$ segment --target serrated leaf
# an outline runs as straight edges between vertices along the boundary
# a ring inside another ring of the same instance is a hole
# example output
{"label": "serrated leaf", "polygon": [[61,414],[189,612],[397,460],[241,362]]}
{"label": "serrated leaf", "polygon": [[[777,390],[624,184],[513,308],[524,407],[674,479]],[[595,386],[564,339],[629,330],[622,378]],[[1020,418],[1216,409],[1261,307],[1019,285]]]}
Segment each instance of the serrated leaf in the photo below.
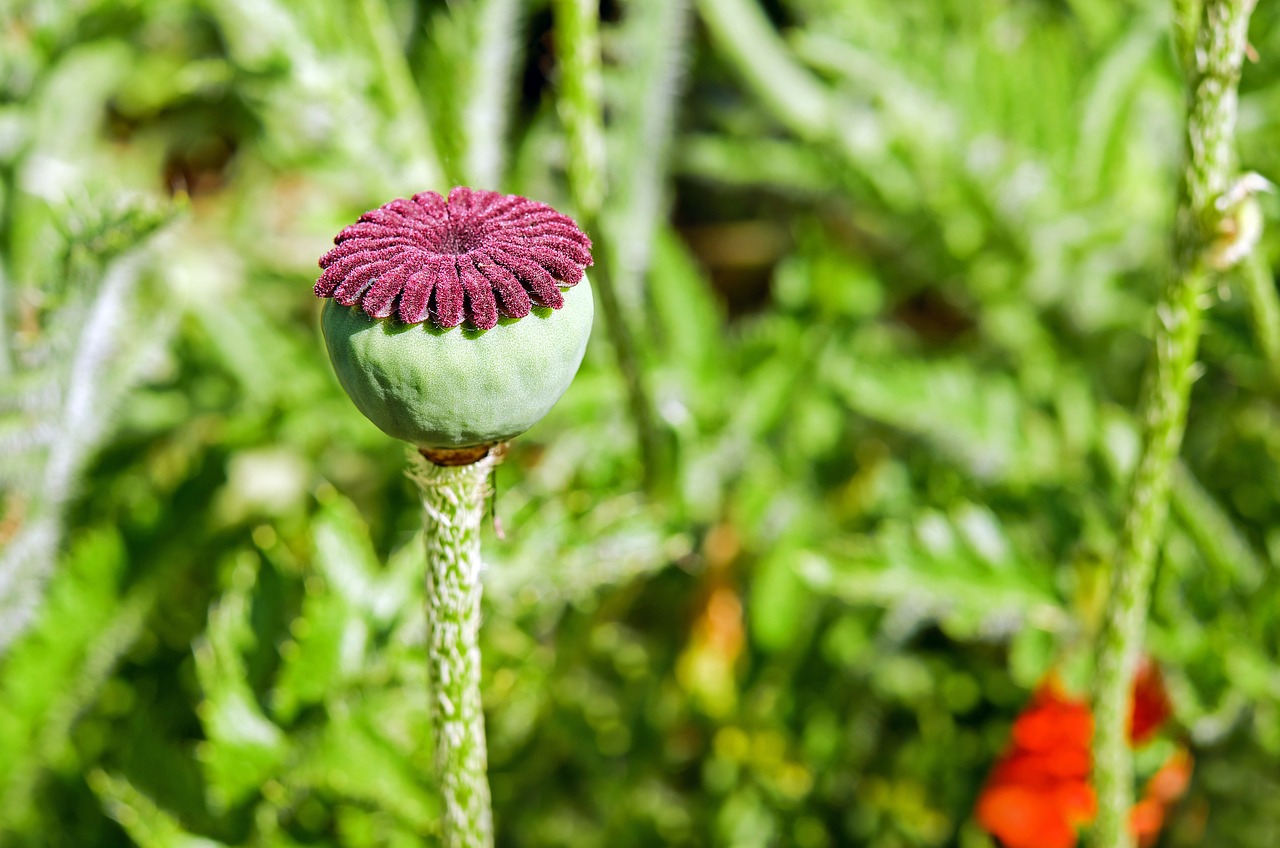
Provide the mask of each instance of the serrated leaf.
{"label": "serrated leaf", "polygon": [[125,777],[98,770],[89,775],[88,783],[101,802],[104,809],[122,828],[139,848],[228,848],[223,843],[185,831],[176,817],[158,806],[153,800],[140,791]]}
{"label": "serrated leaf", "polygon": [[982,480],[1024,483],[1057,478],[1068,458],[1061,434],[1047,414],[1027,404],[1013,380],[1006,374],[982,373],[965,361],[914,362],[906,359],[870,361],[829,348],[823,367],[824,379],[834,387],[852,410],[925,439],[944,455],[962,464],[969,473]]}
{"label": "serrated leaf", "polygon": [[[1054,591],[1042,565],[1013,550],[993,561],[988,542],[975,547],[953,518],[934,512],[926,512],[914,525],[891,521],[863,542],[848,549],[819,554],[811,551],[799,557],[797,568],[802,577],[816,589],[857,604],[869,604],[912,609],[914,615],[936,620],[970,636],[996,635],[1010,631],[1024,621],[1052,630],[1069,629],[1071,618]],[[964,510],[959,511],[961,523],[966,520]]]}
{"label": "serrated leaf", "polygon": [[254,637],[249,619],[252,590],[256,584],[259,563],[255,556],[246,554],[240,557],[234,568],[231,587],[210,610],[208,629],[195,648],[196,671],[204,697],[198,711],[207,739],[197,750],[209,780],[210,801],[215,808],[225,809],[242,801],[257,791],[286,758],[289,745],[285,735],[264,713],[247,681],[247,670],[242,653],[254,649]]}
{"label": "serrated leaf", "polygon": [[130,597],[132,602],[118,608],[118,584],[125,565],[125,550],[118,532],[109,527],[81,535],[51,588],[35,626],[15,646],[0,669],[0,819],[16,827],[31,813],[30,795],[43,767],[62,752],[74,722],[98,692],[120,654],[131,645],[154,598],[153,586],[138,587]]}
{"label": "serrated leaf", "polygon": [[[335,593],[378,626],[387,626],[411,604],[416,595],[406,590],[423,567],[425,549],[419,546],[415,555],[408,558],[401,556],[393,559],[394,567],[383,569],[368,537],[367,526],[353,505],[345,499],[334,498],[316,518],[313,524],[313,539],[316,567]],[[412,545],[406,545],[401,551],[413,552]]]}
{"label": "serrated leaf", "polygon": [[272,698],[273,712],[284,722],[290,722],[302,707],[323,702],[329,696],[340,692],[361,667],[368,641],[368,627],[355,613],[348,602],[327,590],[316,593],[309,592],[304,601],[302,613],[291,628],[294,633],[294,642],[282,651],[284,661]]}
{"label": "serrated leaf", "polygon": [[404,755],[394,750],[375,736],[359,721],[335,715],[316,739],[308,746],[295,767],[290,770],[285,779],[291,784],[323,791],[344,798],[369,804],[391,813],[423,834],[435,831],[438,822],[439,802],[424,786],[422,779]]}
{"label": "serrated leaf", "polygon": [[[635,496],[625,496],[599,502],[588,515],[575,522],[563,518],[563,505],[552,500],[540,505],[539,512],[523,522],[518,533],[512,532],[506,545],[491,547],[486,553],[485,589],[488,600],[499,610],[537,609],[546,614],[559,609],[562,605],[592,597],[603,588],[619,584],[659,569],[687,553],[690,543],[685,535],[673,532],[644,508]],[[580,534],[571,544],[569,534]]]}
{"label": "serrated leaf", "polygon": [[379,564],[364,523],[354,506],[347,500],[336,496],[312,520],[312,538],[315,568],[322,579],[308,582],[300,616],[291,625],[293,640],[282,649],[283,664],[272,698],[273,710],[282,721],[289,722],[303,706],[322,702],[328,697],[339,694],[365,671],[372,643],[421,602],[425,550],[419,536],[406,543],[393,554],[385,568]]}

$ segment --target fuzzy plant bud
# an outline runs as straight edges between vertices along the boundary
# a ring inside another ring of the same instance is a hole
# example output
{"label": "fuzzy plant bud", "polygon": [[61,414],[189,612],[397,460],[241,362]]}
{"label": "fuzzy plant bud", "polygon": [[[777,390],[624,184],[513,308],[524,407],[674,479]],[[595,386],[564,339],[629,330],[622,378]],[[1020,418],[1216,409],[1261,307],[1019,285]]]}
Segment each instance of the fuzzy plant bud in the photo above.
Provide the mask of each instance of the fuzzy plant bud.
{"label": "fuzzy plant bud", "polygon": [[593,318],[592,292],[583,270],[592,263],[590,239],[570,219],[546,205],[520,196],[457,187],[445,198],[431,191],[396,200],[365,214],[335,237],[335,247],[323,256],[314,294],[327,300],[321,318],[326,345],[340,383],[362,413],[387,434],[431,452],[462,452],[506,441],[539,422],[566,390],[582,361]]}

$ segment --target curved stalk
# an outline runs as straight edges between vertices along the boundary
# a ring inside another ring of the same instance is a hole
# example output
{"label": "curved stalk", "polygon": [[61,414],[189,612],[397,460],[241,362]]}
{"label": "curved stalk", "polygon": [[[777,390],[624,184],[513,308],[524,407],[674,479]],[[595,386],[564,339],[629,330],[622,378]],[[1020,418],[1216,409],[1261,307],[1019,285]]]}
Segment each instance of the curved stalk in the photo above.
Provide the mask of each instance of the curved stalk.
{"label": "curved stalk", "polygon": [[481,590],[480,527],[484,516],[489,477],[496,460],[491,454],[471,464],[447,467],[435,465],[414,452],[408,474],[421,491],[427,558],[427,645],[430,670],[435,764],[443,798],[443,845],[447,848],[492,848],[493,831],[483,710],[480,691],[481,656],[478,642]]}
{"label": "curved stalk", "polygon": [[1167,518],[1171,472],[1181,447],[1191,386],[1197,374],[1196,359],[1204,307],[1211,277],[1205,257],[1224,215],[1216,204],[1228,190],[1234,167],[1232,146],[1237,107],[1237,85],[1246,48],[1246,31],[1255,0],[1207,0],[1202,9],[1187,69],[1189,104],[1186,135],[1188,155],[1174,236],[1172,273],[1157,311],[1155,358],[1149,368],[1140,419],[1143,425],[1142,450],[1130,492],[1123,531],[1112,574],[1110,596],[1098,653],[1095,701],[1095,781],[1100,809],[1092,843],[1098,848],[1128,848],[1133,844],[1127,821],[1133,803],[1132,764],[1127,742],[1129,689],[1143,641],[1156,553]]}

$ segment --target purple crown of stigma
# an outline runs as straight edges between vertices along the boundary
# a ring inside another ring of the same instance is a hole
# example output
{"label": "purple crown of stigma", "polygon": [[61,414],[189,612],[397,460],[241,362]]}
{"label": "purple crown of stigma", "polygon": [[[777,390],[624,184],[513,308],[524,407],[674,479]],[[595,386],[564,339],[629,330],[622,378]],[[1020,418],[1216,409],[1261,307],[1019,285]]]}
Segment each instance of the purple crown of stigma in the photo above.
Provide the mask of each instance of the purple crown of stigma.
{"label": "purple crown of stigma", "polygon": [[524,197],[456,186],[446,199],[436,192],[426,192],[392,202],[361,215],[357,223],[342,230],[335,239],[335,247],[319,259],[323,272],[313,289],[317,297],[331,297],[345,306],[357,306],[373,318],[397,317],[408,324],[428,321],[442,328],[452,328],[465,321],[484,331],[495,326],[500,316],[523,318],[536,304],[557,309],[564,305],[560,286],[573,286],[582,279],[585,267],[592,264],[590,240],[571,219],[546,205]]}

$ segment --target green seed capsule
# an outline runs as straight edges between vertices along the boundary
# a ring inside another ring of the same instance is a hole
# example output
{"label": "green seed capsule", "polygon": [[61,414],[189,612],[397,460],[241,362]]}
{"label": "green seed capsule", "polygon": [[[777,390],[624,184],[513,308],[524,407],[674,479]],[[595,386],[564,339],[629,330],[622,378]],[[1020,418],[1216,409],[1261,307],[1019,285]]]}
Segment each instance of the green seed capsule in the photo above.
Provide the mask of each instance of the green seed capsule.
{"label": "green seed capsule", "polygon": [[582,362],[595,311],[589,283],[585,277],[575,287],[562,290],[563,306],[556,310],[538,306],[522,319],[502,319],[491,329],[482,331],[462,326],[444,329],[428,323],[404,324],[392,318],[372,318],[358,308],[327,300],[322,315],[322,326],[328,352],[338,379],[359,410],[385,433],[423,448],[452,449],[504,442],[538,423],[565,392]]}
{"label": "green seed capsule", "polygon": [[453,466],[478,461],[490,447],[524,432],[544,416],[566,390],[583,359],[594,311],[591,290],[583,272],[591,263],[591,241],[572,220],[544,204],[518,196],[456,186],[446,198],[431,191],[392,201],[366,213],[335,237],[335,246],[319,260],[323,271],[313,291],[326,301],[321,320],[327,349],[340,382],[361,412],[388,435],[417,445],[434,463]]}

